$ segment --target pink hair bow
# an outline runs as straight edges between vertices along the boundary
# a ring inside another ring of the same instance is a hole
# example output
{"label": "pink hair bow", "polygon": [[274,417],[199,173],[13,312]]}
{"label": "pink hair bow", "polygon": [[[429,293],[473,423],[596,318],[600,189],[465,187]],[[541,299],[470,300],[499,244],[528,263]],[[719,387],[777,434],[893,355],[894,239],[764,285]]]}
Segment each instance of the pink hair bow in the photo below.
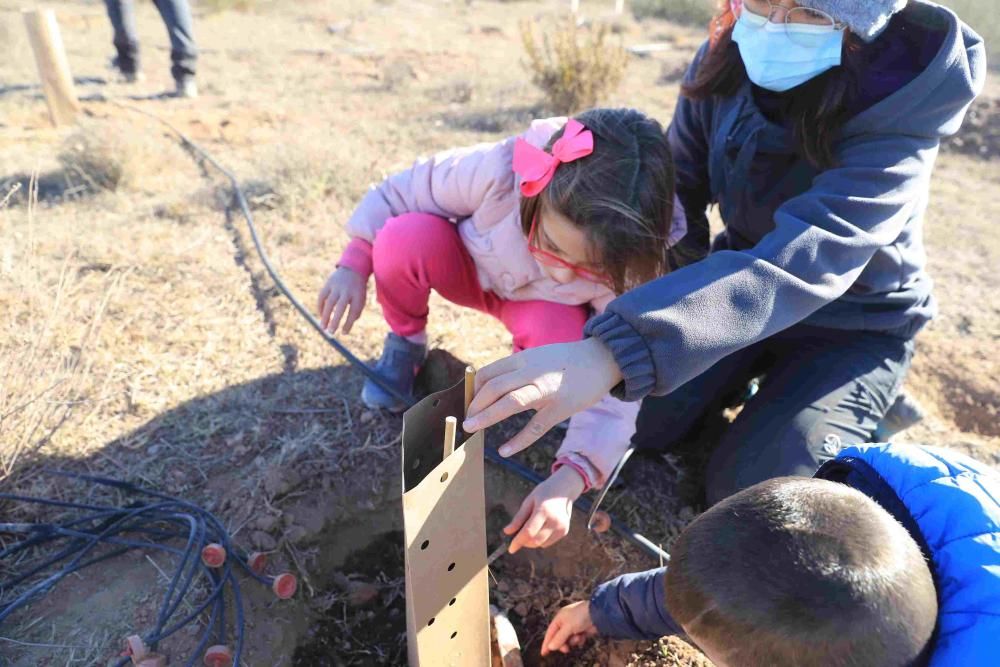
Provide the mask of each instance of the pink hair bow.
{"label": "pink hair bow", "polygon": [[513,157],[513,170],[521,177],[520,190],[523,196],[533,197],[543,190],[553,177],[556,169],[560,163],[568,163],[589,155],[593,152],[593,135],[581,122],[570,118],[565,127],[563,136],[553,144],[551,154],[534,146],[520,138],[516,139]]}

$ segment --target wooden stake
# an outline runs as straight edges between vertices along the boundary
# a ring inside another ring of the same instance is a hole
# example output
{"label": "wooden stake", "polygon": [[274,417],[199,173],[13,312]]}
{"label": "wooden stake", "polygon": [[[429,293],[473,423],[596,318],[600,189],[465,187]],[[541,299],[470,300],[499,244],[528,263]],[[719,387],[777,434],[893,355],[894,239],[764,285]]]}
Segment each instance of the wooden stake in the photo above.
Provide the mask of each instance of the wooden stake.
{"label": "wooden stake", "polygon": [[465,372],[464,391],[465,389],[464,401],[465,413],[467,418],[469,407],[474,397],[475,391],[475,382],[476,372],[474,368],[470,366],[466,366]]}
{"label": "wooden stake", "polygon": [[73,123],[80,107],[74,88],[73,82],[55,14],[50,8],[40,10],[23,10],[22,12],[49,110],[51,120],[54,126]]}
{"label": "wooden stake", "polygon": [[445,419],[445,434],[444,441],[443,458],[446,458],[454,452],[456,442],[457,426],[457,418],[450,416]]}

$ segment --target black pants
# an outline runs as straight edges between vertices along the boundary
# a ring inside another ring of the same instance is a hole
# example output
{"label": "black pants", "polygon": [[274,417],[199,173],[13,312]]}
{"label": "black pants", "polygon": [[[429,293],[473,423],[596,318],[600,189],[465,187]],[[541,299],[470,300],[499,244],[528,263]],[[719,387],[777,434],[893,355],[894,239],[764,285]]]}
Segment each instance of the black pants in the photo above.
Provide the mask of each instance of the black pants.
{"label": "black pants", "polygon": [[[194,75],[197,52],[193,37],[191,12],[188,0],[154,0],[168,33],[171,47],[172,74],[175,80]],[[117,64],[122,73],[135,73],[139,68],[139,48],[133,0],[104,0],[114,32],[113,42],[117,52]]]}
{"label": "black pants", "polygon": [[664,397],[649,397],[642,403],[634,444],[640,449],[666,451],[679,441],[699,437],[694,430],[707,412],[735,402],[753,377],[765,376],[758,393],[748,400],[711,455],[706,473],[706,499],[712,504],[750,485],[779,476],[811,476],[820,464],[835,456],[843,446],[867,442],[879,421],[893,403],[910,364],[913,352],[913,341],[882,333],[836,330],[798,325],[721,360],[706,372]]}

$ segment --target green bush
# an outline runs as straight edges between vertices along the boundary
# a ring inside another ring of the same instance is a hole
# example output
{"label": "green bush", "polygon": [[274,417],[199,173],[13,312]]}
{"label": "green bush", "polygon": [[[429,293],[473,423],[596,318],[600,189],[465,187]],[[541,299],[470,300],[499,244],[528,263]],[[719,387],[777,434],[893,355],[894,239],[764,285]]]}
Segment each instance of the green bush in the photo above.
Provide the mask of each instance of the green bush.
{"label": "green bush", "polygon": [[637,19],[652,17],[669,20],[681,24],[706,25],[716,13],[718,5],[717,0],[633,0],[631,4],[632,11]]}
{"label": "green bush", "polygon": [[537,43],[532,25],[527,22],[521,24],[522,39],[528,59],[526,66],[534,83],[546,93],[550,107],[557,113],[568,114],[594,106],[603,96],[617,88],[623,77],[628,61],[628,54],[621,45],[609,43],[610,28],[606,25],[578,26],[574,17],[570,17],[566,22],[548,31],[543,31],[541,43]]}

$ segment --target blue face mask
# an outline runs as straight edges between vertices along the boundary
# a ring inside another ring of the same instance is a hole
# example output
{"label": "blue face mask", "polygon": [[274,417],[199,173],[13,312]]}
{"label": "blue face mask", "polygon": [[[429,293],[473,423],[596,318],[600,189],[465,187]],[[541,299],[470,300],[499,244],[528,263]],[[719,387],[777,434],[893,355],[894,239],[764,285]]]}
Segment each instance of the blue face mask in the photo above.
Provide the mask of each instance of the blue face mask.
{"label": "blue face mask", "polygon": [[800,85],[836,66],[841,64],[844,29],[815,25],[774,23],[765,18],[744,9],[734,28],[732,38],[737,43],[750,80],[760,87],[777,92],[784,92]]}

